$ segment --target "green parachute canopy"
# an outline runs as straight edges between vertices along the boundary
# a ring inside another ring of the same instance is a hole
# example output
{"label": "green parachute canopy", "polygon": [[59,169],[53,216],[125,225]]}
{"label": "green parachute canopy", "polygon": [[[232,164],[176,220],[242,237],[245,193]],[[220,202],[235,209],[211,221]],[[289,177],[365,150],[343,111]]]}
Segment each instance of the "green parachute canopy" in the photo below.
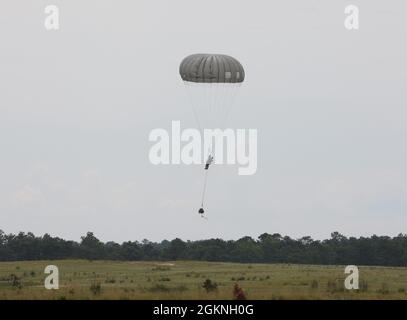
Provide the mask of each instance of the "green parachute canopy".
{"label": "green parachute canopy", "polygon": [[183,59],[180,65],[179,70],[181,77],[184,81],[199,83],[240,83],[244,81],[245,75],[244,69],[241,63],[231,56],[219,54],[192,54]]}

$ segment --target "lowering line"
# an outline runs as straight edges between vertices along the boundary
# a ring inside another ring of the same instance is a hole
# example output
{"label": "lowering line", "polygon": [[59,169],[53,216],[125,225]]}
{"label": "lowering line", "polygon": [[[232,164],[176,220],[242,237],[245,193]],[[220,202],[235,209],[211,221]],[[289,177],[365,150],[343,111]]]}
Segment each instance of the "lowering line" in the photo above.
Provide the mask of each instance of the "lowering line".
{"label": "lowering line", "polygon": [[201,205],[202,210],[204,206],[204,201],[206,190],[207,182],[208,174],[208,170],[205,170],[204,181],[202,196]]}
{"label": "lowering line", "polygon": [[208,175],[209,167],[212,164],[213,160],[213,156],[210,154],[209,153],[208,159],[205,165],[205,169],[204,182],[202,194],[201,203],[201,207],[198,212],[200,215],[201,213],[201,217],[206,219],[206,217],[204,215],[205,211],[204,210],[204,203],[206,191]]}

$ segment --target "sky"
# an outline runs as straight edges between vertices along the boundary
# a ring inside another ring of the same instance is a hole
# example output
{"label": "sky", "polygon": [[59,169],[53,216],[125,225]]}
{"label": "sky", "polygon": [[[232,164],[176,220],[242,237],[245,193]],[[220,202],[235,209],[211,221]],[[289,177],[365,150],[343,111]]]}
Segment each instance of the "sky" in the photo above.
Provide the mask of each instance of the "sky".
{"label": "sky", "polygon": [[[213,238],[235,239],[247,235],[255,238],[264,232],[279,233],[296,238],[309,235],[317,239],[327,238],[335,230],[348,236],[393,235],[407,232],[407,152],[406,143],[407,61],[405,1],[320,0],[242,1],[149,0],[127,1],[122,0],[52,1],[60,9],[60,30],[48,32],[44,27],[46,1],[1,0],[0,8],[0,228],[7,233],[30,231],[38,235],[46,233],[68,239],[79,240],[88,230],[104,241],[150,240],[159,241],[178,237],[191,240]],[[178,68],[182,59],[191,53],[227,53],[238,59],[245,68],[246,76],[229,115],[228,127],[258,129],[258,169],[255,175],[239,176],[234,165],[215,166],[210,170],[206,208],[208,220],[201,219],[197,213],[201,194],[203,171],[200,165],[152,165],[148,156],[152,144],[148,139],[150,131],[156,128],[170,129],[172,121],[180,121],[183,129],[197,126]],[[349,4],[358,5],[360,12],[360,29],[351,31],[344,28],[344,7]]]}

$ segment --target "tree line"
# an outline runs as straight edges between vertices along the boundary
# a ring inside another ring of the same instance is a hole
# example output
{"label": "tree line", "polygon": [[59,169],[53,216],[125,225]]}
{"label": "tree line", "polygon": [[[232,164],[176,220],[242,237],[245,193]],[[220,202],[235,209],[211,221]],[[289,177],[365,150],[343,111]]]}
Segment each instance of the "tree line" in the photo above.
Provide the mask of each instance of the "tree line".
{"label": "tree line", "polygon": [[0,230],[0,261],[36,260],[75,259],[102,260],[128,260],[132,261],[147,260],[193,260],[227,262],[258,263],[295,263],[299,264],[350,265],[407,266],[407,234],[400,234],[395,237],[384,236],[358,237],[347,237],[337,232],[333,232],[330,239],[322,240],[315,240],[308,236],[296,239],[278,234],[263,233],[256,240],[248,236],[235,240],[212,239],[193,241],[184,241],[178,238],[169,241],[153,242],[147,240],[137,241],[129,241],[121,243],[100,241],[92,232],[88,232],[79,242],[66,240],[46,234],[42,236],[36,236],[32,233],[6,234]]}

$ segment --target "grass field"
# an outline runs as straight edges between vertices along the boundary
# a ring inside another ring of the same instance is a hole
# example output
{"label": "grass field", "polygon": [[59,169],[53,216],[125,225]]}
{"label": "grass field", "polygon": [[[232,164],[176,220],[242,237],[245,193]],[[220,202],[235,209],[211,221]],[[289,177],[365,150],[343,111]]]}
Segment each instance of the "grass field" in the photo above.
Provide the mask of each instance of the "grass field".
{"label": "grass field", "polygon": [[[0,299],[166,299],[233,299],[233,288],[236,282],[244,291],[248,299],[407,299],[407,268],[369,267],[360,267],[360,289],[356,291],[345,290],[343,285],[345,277],[343,266],[326,266],[279,264],[248,264],[183,261],[169,262],[136,262],[61,260],[62,261],[0,262]],[[51,264],[58,266],[60,290],[48,290],[44,289],[45,267]],[[218,289],[208,292],[201,286],[207,278],[216,283]]]}

